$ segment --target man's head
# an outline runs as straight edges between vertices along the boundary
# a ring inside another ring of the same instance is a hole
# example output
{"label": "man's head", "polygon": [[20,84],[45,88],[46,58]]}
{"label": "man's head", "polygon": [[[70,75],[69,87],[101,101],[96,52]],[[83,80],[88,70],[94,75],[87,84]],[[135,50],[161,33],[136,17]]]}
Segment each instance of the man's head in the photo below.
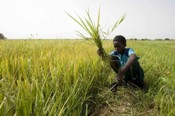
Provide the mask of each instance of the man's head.
{"label": "man's head", "polygon": [[126,45],[126,41],[125,37],[121,36],[122,35],[118,35],[114,37],[116,38],[113,39],[113,43],[114,47],[117,51],[119,53],[123,53],[125,49]]}

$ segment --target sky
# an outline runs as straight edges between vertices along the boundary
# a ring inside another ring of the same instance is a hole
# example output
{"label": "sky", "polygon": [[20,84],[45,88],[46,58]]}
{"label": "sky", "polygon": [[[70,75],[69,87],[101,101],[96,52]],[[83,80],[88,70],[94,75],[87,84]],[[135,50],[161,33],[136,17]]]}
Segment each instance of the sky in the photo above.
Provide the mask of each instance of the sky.
{"label": "sky", "polygon": [[114,32],[109,35],[106,39],[112,38],[116,35],[122,35],[128,38],[136,38],[161,39],[168,38],[175,39],[175,0],[0,0],[1,7],[0,8],[0,33],[3,33],[8,39],[31,38],[80,38],[75,31],[79,31],[86,34],[65,12],[67,12],[76,18],[78,14],[81,18],[86,16],[86,11],[88,8],[94,22],[96,21],[98,14],[99,8],[101,15],[101,20],[100,25],[103,31],[106,31],[113,26],[116,21],[122,16],[125,15],[126,17],[124,21],[120,24]]}

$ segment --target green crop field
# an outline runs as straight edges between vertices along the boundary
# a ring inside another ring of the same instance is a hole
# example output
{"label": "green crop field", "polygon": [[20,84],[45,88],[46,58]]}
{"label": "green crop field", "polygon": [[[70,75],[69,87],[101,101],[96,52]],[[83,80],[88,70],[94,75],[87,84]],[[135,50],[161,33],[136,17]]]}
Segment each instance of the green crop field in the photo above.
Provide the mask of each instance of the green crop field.
{"label": "green crop field", "polygon": [[[127,47],[132,47],[140,58],[139,62],[143,68],[145,73],[145,81],[147,86],[147,90],[141,90],[130,87],[119,87],[116,93],[110,92],[109,87],[111,82],[112,84],[115,74],[108,64],[104,63],[98,56],[96,52],[97,51],[97,47],[84,40],[4,40],[6,41],[1,40],[0,43],[0,116],[84,116],[88,115],[95,116],[102,116],[106,115],[113,116],[121,115],[146,116],[174,116],[175,112],[175,41],[134,41],[128,40]],[[104,40],[103,44],[106,51],[109,52],[114,49],[112,44],[112,40]]]}

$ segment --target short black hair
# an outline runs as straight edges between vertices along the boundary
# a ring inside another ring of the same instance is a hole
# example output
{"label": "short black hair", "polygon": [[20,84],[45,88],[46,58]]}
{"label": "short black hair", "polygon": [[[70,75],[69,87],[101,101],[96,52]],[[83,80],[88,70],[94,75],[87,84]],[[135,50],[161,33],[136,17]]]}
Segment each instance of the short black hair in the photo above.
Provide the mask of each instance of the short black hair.
{"label": "short black hair", "polygon": [[115,36],[115,38],[113,39],[113,43],[115,41],[118,41],[122,43],[122,44],[126,44],[126,40],[124,36],[120,35],[119,35]]}

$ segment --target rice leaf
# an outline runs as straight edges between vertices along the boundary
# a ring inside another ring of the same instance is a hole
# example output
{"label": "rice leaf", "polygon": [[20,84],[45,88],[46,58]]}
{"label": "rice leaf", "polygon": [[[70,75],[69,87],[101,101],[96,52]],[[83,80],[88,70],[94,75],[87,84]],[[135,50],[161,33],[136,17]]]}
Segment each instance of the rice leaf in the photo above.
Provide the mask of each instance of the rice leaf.
{"label": "rice leaf", "polygon": [[117,21],[114,25],[111,31],[111,32],[114,31],[117,26],[121,23],[122,23],[125,18],[125,15],[124,15],[118,20]]}
{"label": "rice leaf", "polygon": [[69,17],[70,17],[77,23],[84,29],[86,30],[82,24],[71,15],[70,14],[66,12]]}
{"label": "rice leaf", "polygon": [[100,23],[100,10],[99,8],[98,16],[97,27],[96,27],[99,31]]}

